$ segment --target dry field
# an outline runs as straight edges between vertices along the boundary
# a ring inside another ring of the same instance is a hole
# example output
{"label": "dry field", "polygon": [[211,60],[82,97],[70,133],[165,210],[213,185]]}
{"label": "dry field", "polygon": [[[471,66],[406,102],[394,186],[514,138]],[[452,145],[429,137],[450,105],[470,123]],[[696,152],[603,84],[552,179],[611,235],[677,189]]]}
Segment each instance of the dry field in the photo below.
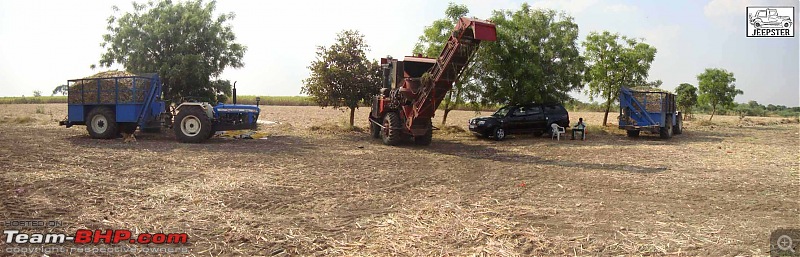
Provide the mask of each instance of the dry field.
{"label": "dry field", "polygon": [[[452,127],[435,132],[431,147],[389,147],[369,138],[366,132],[345,131],[336,127],[347,119],[345,112],[315,107],[262,106],[262,118],[280,123],[262,127],[268,138],[251,140],[216,138],[198,145],[176,143],[171,133],[137,134],[138,142],[127,144],[120,140],[91,140],[82,125],[68,129],[56,125],[66,112],[66,104],[38,105],[3,105],[0,111],[0,220],[33,219],[62,220],[68,225],[51,231],[73,233],[78,229],[129,229],[141,232],[188,233],[192,254],[201,256],[258,255],[292,256],[297,255],[439,256],[486,255],[490,256],[571,255],[768,255],[768,237],[773,228],[800,227],[800,150],[800,126],[793,119],[714,117],[714,125],[693,121],[686,123],[685,133],[665,142],[652,135],[631,140],[614,127],[600,129],[601,113],[570,113],[573,122],[582,116],[591,126],[587,141],[559,141],[519,134],[501,142],[480,139]],[[464,127],[474,112],[453,111],[448,126]],[[367,108],[357,111],[358,127],[366,127]]]}

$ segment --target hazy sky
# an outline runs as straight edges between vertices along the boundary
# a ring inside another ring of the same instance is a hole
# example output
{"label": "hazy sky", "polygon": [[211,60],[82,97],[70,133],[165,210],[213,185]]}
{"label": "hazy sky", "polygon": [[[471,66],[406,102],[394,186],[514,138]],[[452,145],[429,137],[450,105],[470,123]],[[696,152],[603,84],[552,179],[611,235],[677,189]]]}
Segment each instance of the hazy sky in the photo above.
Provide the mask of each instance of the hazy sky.
{"label": "hazy sky", "polygon": [[[573,16],[579,27],[582,41],[589,32],[606,30],[632,37],[640,37],[657,48],[658,52],[650,73],[650,80],[662,79],[664,88],[670,90],[685,82],[697,85],[696,75],[710,67],[723,68],[735,73],[737,87],[745,92],[736,98],[737,103],[755,100],[763,104],[769,103],[796,106],[800,105],[800,57],[797,27],[794,38],[749,38],[745,36],[746,6],[768,5],[795,6],[795,17],[800,18],[797,0],[714,0],[706,1],[544,0],[527,2],[534,6],[562,10]],[[308,76],[307,64],[314,59],[316,46],[331,44],[337,32],[347,28],[361,30],[371,48],[370,59],[390,55],[397,57],[411,54],[414,44],[425,26],[442,17],[448,1],[409,0],[401,1],[308,1],[304,0],[282,1],[257,1],[223,0],[218,2],[218,12],[235,12],[237,16],[232,24],[240,42],[249,47],[244,59],[245,67],[237,70],[228,69],[221,78],[236,81],[239,94],[277,95],[300,95],[301,80]],[[125,11],[131,10],[131,1],[104,0],[52,1],[0,0],[0,78],[1,96],[32,95],[33,90],[40,90],[49,95],[53,88],[71,79],[95,74],[88,66],[97,62],[102,51],[99,45],[113,4]],[[488,18],[493,10],[518,8],[523,1],[509,0],[462,0],[453,2],[466,4],[471,11],[470,16]],[[579,93],[574,93],[580,99],[587,99]]]}

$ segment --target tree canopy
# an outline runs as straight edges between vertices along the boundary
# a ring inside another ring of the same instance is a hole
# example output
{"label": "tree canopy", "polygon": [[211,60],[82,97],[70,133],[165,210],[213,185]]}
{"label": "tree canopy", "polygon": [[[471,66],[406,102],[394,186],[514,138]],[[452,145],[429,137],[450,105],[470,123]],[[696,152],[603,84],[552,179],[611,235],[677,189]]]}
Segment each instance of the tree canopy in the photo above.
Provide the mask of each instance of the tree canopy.
{"label": "tree canopy", "polygon": [[606,125],[611,105],[618,97],[619,91],[621,86],[631,87],[641,85],[660,86],[658,81],[650,83],[646,82],[651,64],[655,57],[656,49],[649,45],[627,37],[605,31],[601,33],[591,32],[583,44],[585,48],[585,56],[589,63],[589,69],[587,77],[590,97],[600,96],[606,100],[606,107],[603,125]]}
{"label": "tree canopy", "polygon": [[158,72],[164,84],[164,98],[176,102],[185,97],[195,97],[199,100],[214,102],[226,99],[225,95],[231,95],[228,81],[214,81],[227,67],[238,68],[243,67],[242,59],[246,51],[246,47],[236,42],[236,36],[228,22],[235,17],[234,13],[226,13],[215,16],[216,1],[191,0],[178,2],[166,0],[148,2],[143,4],[134,2],[132,12],[119,13],[119,9],[114,6],[114,14],[108,18],[107,34],[103,35],[102,45],[105,50],[99,61],[101,66],[110,66],[115,63],[124,65],[127,70],[134,73]]}
{"label": "tree canopy", "polygon": [[736,80],[733,73],[724,69],[712,68],[708,68],[702,73],[697,76],[699,88],[698,89],[700,94],[698,99],[701,103],[709,105],[712,107],[712,113],[709,119],[710,121],[716,112],[718,106],[727,107],[732,107],[735,96],[743,94],[743,90],[736,89],[735,84]]}
{"label": "tree canopy", "polygon": [[675,89],[676,95],[676,103],[681,110],[685,113],[684,118],[685,118],[692,114],[692,109],[697,103],[697,88],[690,84],[686,83],[682,83]]}
{"label": "tree canopy", "polygon": [[551,10],[532,9],[526,2],[516,11],[495,11],[491,19],[497,26],[497,41],[482,45],[478,55],[479,62],[475,68],[483,88],[481,102],[508,104],[519,104],[535,102],[561,102],[571,99],[567,92],[581,89],[585,66],[584,58],[578,52],[578,26],[571,16]]}
{"label": "tree canopy", "polygon": [[334,44],[329,47],[317,46],[317,58],[308,67],[312,75],[303,81],[302,93],[308,94],[322,107],[331,106],[335,108],[346,107],[350,109],[350,127],[354,125],[354,112],[358,107],[360,103],[370,101],[372,96],[378,92],[381,82],[381,72],[380,65],[375,61],[368,60],[366,56],[369,47],[364,40],[364,36],[355,30],[346,30],[339,33]]}

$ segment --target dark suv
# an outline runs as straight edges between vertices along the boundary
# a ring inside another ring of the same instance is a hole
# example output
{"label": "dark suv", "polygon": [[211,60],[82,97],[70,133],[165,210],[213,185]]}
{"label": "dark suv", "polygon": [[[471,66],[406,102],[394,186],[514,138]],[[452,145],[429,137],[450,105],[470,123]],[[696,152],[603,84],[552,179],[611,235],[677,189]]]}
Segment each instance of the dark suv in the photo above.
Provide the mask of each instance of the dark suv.
{"label": "dark suv", "polygon": [[567,110],[560,104],[532,104],[528,105],[513,105],[503,107],[490,116],[478,117],[474,118],[469,121],[469,128],[475,135],[483,137],[492,137],[496,140],[502,140],[509,134],[531,133],[535,136],[541,136],[542,134],[551,132],[551,124],[555,123],[563,127],[569,127],[569,116]]}

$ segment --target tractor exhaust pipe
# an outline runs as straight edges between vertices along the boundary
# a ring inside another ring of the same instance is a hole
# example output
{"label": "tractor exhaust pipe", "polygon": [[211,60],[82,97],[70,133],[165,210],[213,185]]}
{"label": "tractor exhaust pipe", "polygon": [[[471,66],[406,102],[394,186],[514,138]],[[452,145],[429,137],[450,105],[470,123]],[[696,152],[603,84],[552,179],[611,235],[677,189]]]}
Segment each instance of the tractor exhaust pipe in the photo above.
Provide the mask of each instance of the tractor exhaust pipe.
{"label": "tractor exhaust pipe", "polygon": [[237,81],[235,81],[233,85],[232,93],[233,95],[233,103],[234,105],[237,104],[237,94],[236,85]]}

